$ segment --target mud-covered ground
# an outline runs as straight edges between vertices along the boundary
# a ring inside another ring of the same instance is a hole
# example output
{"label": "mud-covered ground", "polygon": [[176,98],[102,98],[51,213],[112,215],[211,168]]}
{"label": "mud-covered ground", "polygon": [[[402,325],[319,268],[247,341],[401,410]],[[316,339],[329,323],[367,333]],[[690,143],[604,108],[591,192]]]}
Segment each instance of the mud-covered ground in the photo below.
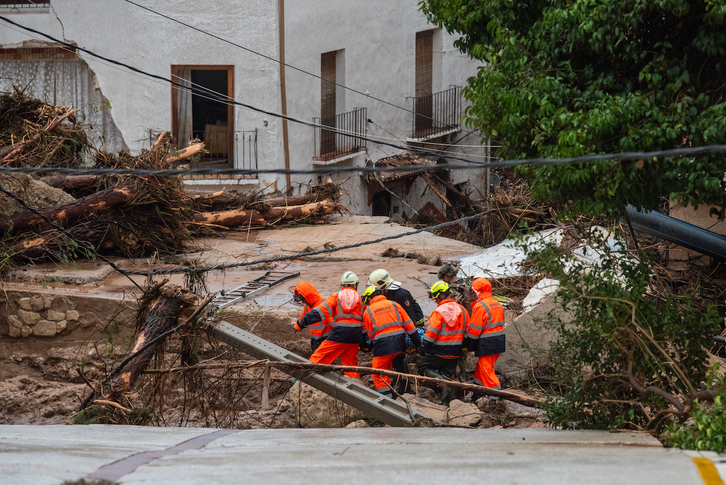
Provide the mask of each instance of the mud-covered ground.
{"label": "mud-covered ground", "polygon": [[[2,366],[3,378],[0,382],[0,424],[66,424],[90,422],[115,422],[145,425],[253,428],[283,428],[300,427],[289,392],[293,384],[287,374],[275,369],[271,369],[268,408],[262,409],[263,367],[244,368],[239,364],[255,360],[211,338],[202,331],[193,335],[194,359],[200,369],[192,373],[147,374],[140,378],[133,392],[122,403],[128,410],[124,412],[95,404],[87,414],[78,414],[90,395],[89,384],[95,386],[128,354],[133,342],[133,331],[128,320],[119,322],[117,318],[106,325],[64,338],[17,341],[3,347]],[[299,311],[278,311],[252,304],[242,309],[223,311],[217,317],[305,357],[311,355],[308,332],[296,332],[291,328]],[[496,409],[491,409],[479,426],[524,427],[541,427],[543,422],[538,411],[514,405],[501,405]],[[168,340],[161,355],[153,361],[150,369],[170,369],[179,366],[185,350],[184,341],[176,336]],[[421,386],[418,396],[435,403],[441,398],[434,389]],[[371,354],[360,353],[360,365],[370,365]],[[415,373],[415,354],[408,358]],[[372,387],[369,378],[364,376],[362,381]],[[369,419],[368,425],[382,425]],[[84,382],[81,371],[89,383]]]}
{"label": "mud-covered ground", "polygon": [[[244,367],[251,359],[199,331],[185,331],[169,338],[162,353],[151,362],[150,369],[169,369],[191,362],[198,366],[193,372],[169,372],[143,375],[122,405],[126,411],[98,404],[87,414],[76,416],[91,393],[90,386],[99,387],[105,376],[128,355],[133,343],[137,289],[125,275],[92,272],[100,263],[88,267],[47,265],[18,269],[23,278],[2,282],[4,300],[0,297],[0,424],[56,424],[77,422],[115,422],[167,426],[258,427],[299,427],[288,392],[292,384],[285,373],[272,369],[268,409],[262,409],[262,367]],[[213,292],[233,288],[260,276],[270,269],[301,273],[296,277],[277,285],[216,316],[302,356],[310,356],[309,334],[293,332],[292,325],[301,310],[290,302],[294,285],[303,280],[313,282],[324,296],[339,289],[340,274],[354,269],[364,285],[368,274],[378,268],[385,268],[417,298],[427,316],[436,305],[426,298],[427,289],[436,279],[437,264],[447,257],[474,253],[481,248],[425,233],[310,259],[295,258],[268,266],[258,265],[207,274],[206,290]],[[352,217],[331,225],[282,229],[254,232],[231,232],[225,239],[200,242],[200,251],[161,262],[167,266],[232,263],[326,247],[334,247],[411,230],[373,218]],[[12,291],[34,294],[67,295],[75,301],[80,314],[96,316],[95,324],[70,328],[53,338],[32,337],[10,338],[3,310],[17,300]],[[535,410],[514,408],[483,422],[482,426],[541,426]],[[145,260],[125,260],[116,262],[126,269],[147,270],[153,262]],[[62,283],[65,272],[75,276],[84,272],[91,280],[77,286]],[[438,398],[434,389],[420,388],[420,396],[435,402]],[[360,353],[361,365],[370,365],[371,354]],[[185,285],[181,276],[172,274],[170,284]],[[407,257],[387,257],[392,248]],[[415,372],[415,355],[411,355],[411,369]],[[143,287],[143,277],[133,277]],[[522,414],[524,418],[508,418]]]}

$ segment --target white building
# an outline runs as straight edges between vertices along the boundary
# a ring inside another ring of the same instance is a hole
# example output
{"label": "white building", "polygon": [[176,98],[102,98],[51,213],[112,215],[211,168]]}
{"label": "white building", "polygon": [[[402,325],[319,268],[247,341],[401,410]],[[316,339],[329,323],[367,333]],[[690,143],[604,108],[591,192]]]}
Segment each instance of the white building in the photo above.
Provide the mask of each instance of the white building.
{"label": "white building", "polygon": [[[271,114],[222,103],[98,59],[80,51],[72,51],[0,20],[0,90],[9,90],[15,83],[48,102],[81,107],[102,149],[114,151],[127,147],[133,152],[149,146],[150,138],[164,130],[172,130],[182,146],[191,138],[203,139],[211,153],[194,166],[303,169],[360,166],[402,153],[401,149],[289,121],[285,123],[273,114],[286,113],[289,117],[405,147],[424,147],[483,162],[487,154],[480,137],[460,125],[463,112],[460,89],[480,65],[453,48],[453,37],[427,23],[415,0],[258,1],[250,0],[205,1],[117,0],[0,0],[0,16],[152,74],[220,93]],[[387,182],[385,191],[377,180],[350,173],[331,176],[347,191],[343,201],[354,213],[410,217],[428,202],[445,213],[447,187],[431,176],[428,182],[415,174]],[[203,180],[188,180],[197,189],[270,187],[296,194],[315,181],[311,175],[264,174],[254,178],[208,176]],[[474,185],[485,194],[485,169],[451,172],[450,190]],[[289,66],[281,70],[281,59]]]}

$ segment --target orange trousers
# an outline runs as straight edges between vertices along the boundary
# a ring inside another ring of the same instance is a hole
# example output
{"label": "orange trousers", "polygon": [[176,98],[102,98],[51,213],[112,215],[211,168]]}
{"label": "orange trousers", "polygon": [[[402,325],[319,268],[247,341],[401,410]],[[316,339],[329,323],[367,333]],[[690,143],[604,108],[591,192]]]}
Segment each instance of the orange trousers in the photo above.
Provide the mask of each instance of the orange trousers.
{"label": "orange trousers", "polygon": [[[385,376],[372,375],[372,380],[377,391],[382,394],[389,396],[389,397],[393,395],[390,387],[391,383],[389,377]],[[372,366],[375,369],[392,370],[392,361],[399,353],[392,354],[378,357],[373,357]]]}
{"label": "orange trousers", "polygon": [[[359,349],[359,344],[351,344],[332,342],[325,339],[311,356],[309,360],[314,363],[327,364],[332,364],[337,357],[341,357],[341,361],[344,366],[358,366],[357,354]],[[360,378],[360,374],[352,372],[345,372],[345,375],[352,378]]]}
{"label": "orange trousers", "polygon": [[488,388],[501,389],[501,385],[499,379],[496,377],[494,369],[494,364],[501,354],[495,354],[489,356],[479,357],[478,360],[474,375],[474,383]]}

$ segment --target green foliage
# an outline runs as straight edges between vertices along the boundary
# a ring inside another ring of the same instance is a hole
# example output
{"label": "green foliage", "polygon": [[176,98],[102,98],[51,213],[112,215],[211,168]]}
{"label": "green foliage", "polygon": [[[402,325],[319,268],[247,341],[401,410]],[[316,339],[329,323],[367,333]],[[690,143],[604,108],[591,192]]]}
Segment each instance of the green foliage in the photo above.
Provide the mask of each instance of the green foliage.
{"label": "green foliage", "polygon": [[[713,403],[694,401],[694,407],[691,414],[692,422],[682,423],[672,422],[665,431],[666,442],[671,446],[687,449],[713,451],[720,453],[726,452],[726,380],[722,375]],[[711,381],[717,369],[717,363],[707,378],[707,382]]]}
{"label": "green foliage", "polygon": [[[460,37],[454,44],[465,53],[488,64],[469,80],[463,94],[471,104],[466,110],[467,124],[499,138],[503,146],[499,155],[506,158],[565,157],[618,152],[645,151],[726,143],[726,105],[722,100],[726,83],[726,0],[535,0],[528,2],[509,0],[422,0],[419,6],[431,22]],[[726,203],[726,158],[722,155],[705,155],[690,159],[664,158],[525,168],[520,171],[530,179],[533,197],[570,205],[569,214],[622,215],[626,204],[653,210],[664,196],[685,205],[714,204],[723,218]]]}
{"label": "green foliage", "polygon": [[705,378],[708,346],[721,327],[714,304],[701,302],[694,294],[654,296],[650,287],[651,263],[635,260],[620,246],[610,249],[597,231],[581,234],[591,242],[586,254],[599,254],[599,262],[587,262],[584,258],[553,244],[537,250],[528,248],[529,255],[536,269],[560,281],[559,300],[573,319],[569,323],[552,318],[549,324],[557,329],[559,337],[552,345],[552,367],[557,373],[554,380],[570,384],[561,394],[550,396],[545,407],[550,425],[566,428],[605,429],[609,428],[654,429],[660,425],[660,411],[665,411],[682,396],[694,396],[696,386]]}

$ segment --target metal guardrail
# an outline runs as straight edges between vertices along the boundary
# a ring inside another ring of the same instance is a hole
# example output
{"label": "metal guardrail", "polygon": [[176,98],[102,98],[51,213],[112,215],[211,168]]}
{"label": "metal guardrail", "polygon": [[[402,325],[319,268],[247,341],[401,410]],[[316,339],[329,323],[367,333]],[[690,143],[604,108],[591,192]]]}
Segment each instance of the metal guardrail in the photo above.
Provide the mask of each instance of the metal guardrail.
{"label": "metal guardrail", "polygon": [[454,132],[459,130],[462,111],[461,106],[461,86],[452,86],[447,90],[421,97],[412,97],[413,101],[412,133],[411,139],[417,140],[428,139]]}
{"label": "metal guardrail", "polygon": [[326,118],[313,117],[313,124],[328,126],[337,130],[335,131],[315,128],[314,135],[315,153],[314,160],[330,160],[366,148],[366,141],[360,137],[365,136],[367,123],[367,108],[354,108],[353,111]]}
{"label": "metal guardrail", "polygon": [[[414,409],[409,413],[408,407],[403,403],[389,398],[365,386],[361,383],[335,372],[313,373],[303,370],[290,371],[290,375],[327,394],[372,416],[382,422],[391,426],[400,427],[410,426],[420,419],[433,419]],[[211,327],[211,334],[219,340],[230,345],[255,358],[294,363],[305,363],[310,361],[298,355],[226,322],[221,322]]]}

